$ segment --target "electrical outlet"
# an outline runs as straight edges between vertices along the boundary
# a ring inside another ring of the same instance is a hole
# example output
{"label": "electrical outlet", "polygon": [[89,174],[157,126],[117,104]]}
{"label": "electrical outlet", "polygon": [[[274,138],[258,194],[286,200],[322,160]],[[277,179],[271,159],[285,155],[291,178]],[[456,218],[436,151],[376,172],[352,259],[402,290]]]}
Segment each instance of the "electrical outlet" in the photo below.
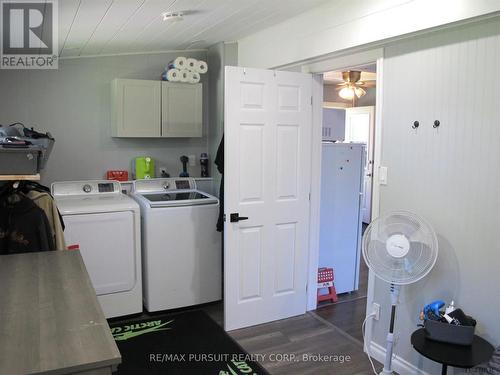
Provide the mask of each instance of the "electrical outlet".
{"label": "electrical outlet", "polygon": [[166,167],[161,167],[159,168],[160,172],[160,177],[163,177],[167,175],[168,174],[167,169]]}
{"label": "electrical outlet", "polygon": [[188,158],[189,162],[189,166],[193,166],[192,167],[196,166],[196,156],[194,155],[189,155]]}
{"label": "electrical outlet", "polygon": [[380,316],[380,304],[376,303],[373,303],[372,306],[372,313],[374,313],[374,320],[379,320]]}

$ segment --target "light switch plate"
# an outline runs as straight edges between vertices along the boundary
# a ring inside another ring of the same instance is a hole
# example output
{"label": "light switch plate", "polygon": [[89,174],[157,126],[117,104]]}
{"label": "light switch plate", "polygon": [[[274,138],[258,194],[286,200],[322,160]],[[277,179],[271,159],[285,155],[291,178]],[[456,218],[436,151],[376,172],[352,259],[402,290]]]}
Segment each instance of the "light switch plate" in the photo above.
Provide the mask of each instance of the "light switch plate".
{"label": "light switch plate", "polygon": [[189,166],[193,166],[192,167],[196,166],[196,156],[194,155],[189,155],[188,158],[189,162]]}
{"label": "light switch plate", "polygon": [[376,315],[374,315],[374,320],[379,320],[380,318],[380,304],[374,302],[372,306],[372,313]]}
{"label": "light switch plate", "polygon": [[379,183],[382,185],[387,185],[387,182],[388,168],[384,166],[380,166],[379,171]]}

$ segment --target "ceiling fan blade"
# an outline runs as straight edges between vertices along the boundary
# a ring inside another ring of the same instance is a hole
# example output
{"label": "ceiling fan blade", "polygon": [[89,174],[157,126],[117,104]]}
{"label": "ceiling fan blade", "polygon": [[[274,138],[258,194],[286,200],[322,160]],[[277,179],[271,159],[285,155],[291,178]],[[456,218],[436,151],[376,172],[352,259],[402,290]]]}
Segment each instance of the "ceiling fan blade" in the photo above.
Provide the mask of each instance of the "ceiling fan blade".
{"label": "ceiling fan blade", "polygon": [[365,95],[366,93],[366,92],[363,88],[359,87],[356,87],[354,90],[355,94],[357,97],[358,98],[359,98]]}
{"label": "ceiling fan blade", "polygon": [[371,72],[363,71],[361,74],[360,80],[365,82],[370,81],[375,81],[376,79],[376,74],[375,72]]}
{"label": "ceiling fan blade", "polygon": [[323,74],[324,81],[332,83],[339,83],[343,82],[342,76],[341,72],[337,71],[332,71],[334,72],[327,72]]}
{"label": "ceiling fan blade", "polygon": [[371,88],[376,87],[376,81],[364,81],[362,86],[366,88]]}

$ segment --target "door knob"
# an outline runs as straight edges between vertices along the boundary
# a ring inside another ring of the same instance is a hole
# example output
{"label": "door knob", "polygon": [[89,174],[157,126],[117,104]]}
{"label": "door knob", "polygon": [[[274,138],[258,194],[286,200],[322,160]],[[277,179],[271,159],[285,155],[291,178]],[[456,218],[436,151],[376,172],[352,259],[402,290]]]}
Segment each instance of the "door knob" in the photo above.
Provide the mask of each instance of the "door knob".
{"label": "door knob", "polygon": [[250,218],[246,217],[239,216],[239,213],[231,213],[230,216],[230,222],[238,222],[243,220],[247,220]]}

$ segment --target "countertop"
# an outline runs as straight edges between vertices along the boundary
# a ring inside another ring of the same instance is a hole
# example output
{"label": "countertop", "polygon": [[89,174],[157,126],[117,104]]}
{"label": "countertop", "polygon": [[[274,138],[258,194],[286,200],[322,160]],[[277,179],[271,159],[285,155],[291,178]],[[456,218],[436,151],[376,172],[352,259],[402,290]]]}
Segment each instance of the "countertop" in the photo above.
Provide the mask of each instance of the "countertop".
{"label": "countertop", "polygon": [[110,374],[121,361],[121,357],[97,298],[79,251],[51,251],[0,256],[0,374],[69,374],[73,373]]}

